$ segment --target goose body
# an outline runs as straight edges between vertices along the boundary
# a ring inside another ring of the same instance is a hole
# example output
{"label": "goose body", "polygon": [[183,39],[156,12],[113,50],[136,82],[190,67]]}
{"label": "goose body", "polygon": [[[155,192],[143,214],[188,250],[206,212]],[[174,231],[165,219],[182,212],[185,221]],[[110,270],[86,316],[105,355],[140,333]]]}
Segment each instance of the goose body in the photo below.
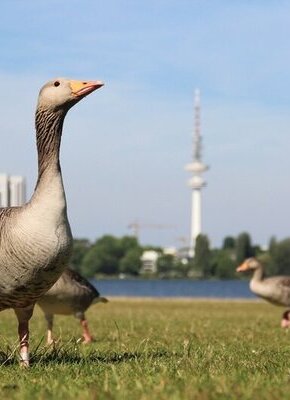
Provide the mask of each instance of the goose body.
{"label": "goose body", "polygon": [[66,201],[59,160],[59,153],[64,119],[69,109],[88,94],[102,86],[102,82],[82,82],[60,78],[49,82],[42,87],[39,95],[35,118],[38,161],[38,178],[35,190],[30,201],[22,207],[13,207],[0,209],[0,272],[1,276],[0,289],[0,311],[9,308],[13,308],[18,319],[18,328],[20,343],[21,362],[25,365],[29,365],[28,348],[28,322],[32,315],[35,302],[55,283],[68,263],[72,247],[72,237],[67,215]]}
{"label": "goose body", "polygon": [[0,269],[1,273],[0,292],[0,310],[8,308],[20,309],[28,307],[36,302],[37,299],[44,294],[57,279],[67,264],[70,256],[72,245],[72,237],[69,224],[65,212],[54,215],[42,215],[41,208],[38,203],[36,206],[32,203],[19,208],[12,209],[9,213],[5,213],[6,209],[0,210],[1,232]]}
{"label": "goose body", "polygon": [[85,316],[85,312],[91,305],[93,303],[101,302],[106,303],[108,300],[100,295],[96,288],[86,279],[74,270],[67,268],[53,286],[39,299],[37,303],[44,313],[48,324],[47,341],[49,344],[53,341],[52,337],[53,317],[55,314],[64,315],[73,315],[80,320],[81,325],[83,329],[83,334],[84,342],[88,343],[92,341],[92,337],[89,331],[87,321]]}
{"label": "goose body", "polygon": [[290,276],[277,276],[266,278],[264,278],[264,270],[263,266],[257,259],[253,258],[248,258],[237,268],[237,272],[253,271],[253,275],[250,281],[250,288],[253,293],[267,301],[275,305],[290,307]]}

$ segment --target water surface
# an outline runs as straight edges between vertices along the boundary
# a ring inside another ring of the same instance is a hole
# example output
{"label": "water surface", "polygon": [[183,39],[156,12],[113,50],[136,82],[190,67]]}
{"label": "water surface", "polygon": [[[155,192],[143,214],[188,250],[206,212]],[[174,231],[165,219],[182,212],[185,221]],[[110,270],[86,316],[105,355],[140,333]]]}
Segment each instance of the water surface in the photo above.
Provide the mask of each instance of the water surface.
{"label": "water surface", "polygon": [[109,280],[92,280],[92,282],[103,296],[153,297],[185,297],[222,298],[227,298],[231,299],[240,298],[251,299],[256,297],[249,289],[249,281],[231,280],[218,281],[208,280],[201,280],[197,281],[189,280],[166,280],[118,279],[111,279]]}

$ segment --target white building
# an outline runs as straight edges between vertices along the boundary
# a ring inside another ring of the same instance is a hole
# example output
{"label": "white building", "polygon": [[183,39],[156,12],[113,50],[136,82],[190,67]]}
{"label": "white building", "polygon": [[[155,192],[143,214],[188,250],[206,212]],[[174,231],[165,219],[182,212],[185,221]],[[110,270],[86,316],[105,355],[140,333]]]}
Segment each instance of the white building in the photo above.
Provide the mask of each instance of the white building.
{"label": "white building", "polygon": [[165,255],[169,255],[175,257],[176,257],[177,253],[177,249],[174,247],[165,247],[167,248],[163,248],[163,254]]}
{"label": "white building", "polygon": [[8,207],[9,205],[9,179],[7,174],[0,174],[0,207]]}
{"label": "white building", "polygon": [[9,180],[10,200],[10,206],[19,206],[25,203],[26,199],[26,185],[25,178],[22,176],[11,176]]}
{"label": "white building", "polygon": [[141,257],[142,266],[141,269],[141,273],[153,273],[153,274],[157,272],[157,262],[159,255],[157,251],[153,250],[147,250],[145,251],[144,251]]}
{"label": "white building", "polygon": [[0,207],[19,206],[25,203],[26,199],[26,184],[24,176],[9,176],[6,174],[0,174]]}

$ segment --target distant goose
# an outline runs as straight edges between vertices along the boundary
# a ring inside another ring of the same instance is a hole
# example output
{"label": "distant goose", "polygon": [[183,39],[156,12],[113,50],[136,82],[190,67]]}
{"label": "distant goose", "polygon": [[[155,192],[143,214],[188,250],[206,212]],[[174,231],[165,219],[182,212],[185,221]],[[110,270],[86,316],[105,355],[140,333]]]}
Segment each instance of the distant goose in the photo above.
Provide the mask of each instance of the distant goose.
{"label": "distant goose", "polygon": [[263,266],[257,259],[253,258],[248,258],[237,268],[237,272],[254,271],[253,276],[250,282],[250,288],[253,293],[275,305],[285,306],[290,307],[290,276],[277,276],[266,278],[264,278],[264,270]]}
{"label": "distant goose", "polygon": [[50,344],[53,342],[52,332],[53,326],[53,318],[54,314],[73,315],[80,320],[83,332],[84,343],[89,343],[92,341],[92,337],[89,331],[87,321],[85,317],[85,312],[90,306],[93,303],[103,302],[104,303],[108,302],[107,298],[101,297],[97,289],[78,273],[70,269],[66,269],[54,286],[39,299],[37,303],[44,312],[48,327],[47,336],[47,343]]}
{"label": "distant goose", "polygon": [[0,311],[9,308],[13,308],[18,319],[18,328],[20,343],[20,360],[23,366],[29,366],[28,340],[29,336],[29,321],[32,315],[35,302],[57,281],[67,264],[70,257],[72,245],[72,237],[67,215],[67,207],[60,166],[59,158],[62,130],[65,117],[68,110],[88,94],[101,87],[103,83],[98,81],[92,82],[75,81],[62,78],[58,78],[49,82],[42,87],[39,95],[35,118],[38,159],[38,179],[34,193],[30,201],[22,207],[0,208]]}

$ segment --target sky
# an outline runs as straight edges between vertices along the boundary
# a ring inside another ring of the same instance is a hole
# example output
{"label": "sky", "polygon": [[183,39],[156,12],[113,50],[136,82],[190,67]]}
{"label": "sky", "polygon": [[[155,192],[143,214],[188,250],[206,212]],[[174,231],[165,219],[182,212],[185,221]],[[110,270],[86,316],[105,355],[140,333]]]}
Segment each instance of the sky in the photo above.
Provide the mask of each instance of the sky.
{"label": "sky", "polygon": [[[266,245],[272,235],[282,239],[290,236],[290,24],[290,2],[284,1],[256,0],[252,1],[158,0],[135,1],[130,0],[82,1],[73,0],[41,2],[33,0],[4,0],[1,4],[0,47],[0,73],[1,141],[0,172],[26,176],[29,198],[33,191],[37,175],[34,123],[34,112],[39,89],[46,81],[59,76],[88,80],[98,79],[105,81],[105,86],[85,99],[70,111],[65,121],[61,153],[61,162],[68,204],[68,214],[75,238],[87,237],[92,241],[105,234],[120,236],[131,233],[127,226],[136,219],[140,224],[140,243],[164,246],[182,246],[181,238],[189,239],[191,194],[187,182],[190,176],[183,168],[192,158],[193,102],[195,87],[201,90],[201,120],[203,140],[203,160],[211,166],[205,177],[208,185],[203,191],[203,232],[208,235],[212,246],[220,246],[225,236],[249,232],[255,244]],[[165,225],[162,229],[147,225]]]}

